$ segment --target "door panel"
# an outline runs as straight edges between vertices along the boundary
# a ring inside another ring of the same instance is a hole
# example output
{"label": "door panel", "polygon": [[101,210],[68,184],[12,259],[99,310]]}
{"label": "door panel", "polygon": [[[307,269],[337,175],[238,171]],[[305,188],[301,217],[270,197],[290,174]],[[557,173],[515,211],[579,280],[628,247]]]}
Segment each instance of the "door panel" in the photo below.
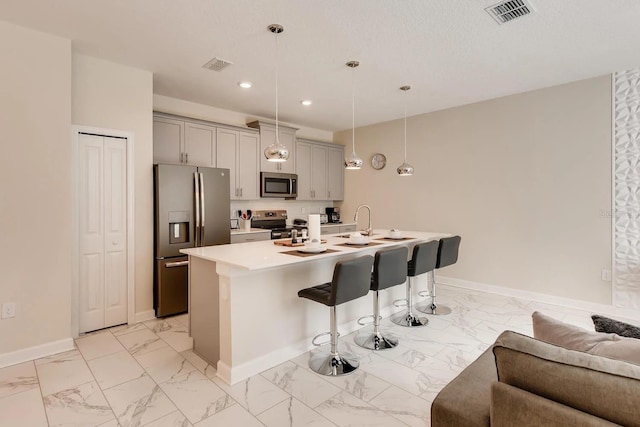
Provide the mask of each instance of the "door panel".
{"label": "door panel", "polygon": [[[179,250],[194,246],[195,218],[194,211],[194,174],[198,169],[193,166],[161,165],[154,166],[155,178],[156,227],[157,233],[155,254],[156,258],[182,256]],[[176,243],[171,243],[170,235],[174,231],[170,225],[176,222],[187,222],[188,236]]]}
{"label": "door panel", "polygon": [[80,135],[78,151],[79,166],[78,177],[79,261],[79,324],[81,332],[102,328],[104,321],[104,262],[103,179],[103,144],[102,137],[90,135]]}
{"label": "door panel", "polygon": [[154,163],[161,163],[178,164],[182,162],[182,157],[184,133],[184,122],[170,119],[155,117],[153,123],[153,157]]}
{"label": "door panel", "polygon": [[[157,279],[156,297],[157,301],[156,316],[165,316],[179,313],[187,311],[188,307],[188,264],[186,264],[189,258],[185,256],[169,259],[171,260],[160,260],[156,261]],[[181,263],[184,265],[177,264]]]}
{"label": "door panel", "polygon": [[105,225],[105,327],[126,323],[127,319],[127,254],[126,239],[127,235],[126,220],[126,208],[127,204],[126,195],[126,141],[120,138],[110,138],[104,137],[104,161]]}
{"label": "door panel", "polygon": [[216,163],[215,157],[216,145],[216,127],[186,123],[185,134],[185,151],[187,156],[184,162],[190,165],[210,167],[215,167]]}
{"label": "door panel", "polygon": [[258,134],[253,134],[239,133],[238,156],[238,186],[242,189],[241,198],[247,200],[254,200],[259,199],[259,176],[258,172],[259,168],[258,147],[259,149]]}
{"label": "door panel", "polygon": [[230,243],[230,232],[229,223],[230,207],[229,194],[227,190],[229,187],[229,177],[230,171],[226,169],[199,168],[199,172],[203,174],[204,191],[205,197],[204,208],[204,215],[205,219],[204,224],[204,240],[202,246],[208,246],[216,244],[226,244]]}
{"label": "door panel", "polygon": [[239,190],[240,184],[236,180],[237,170],[238,164],[236,154],[236,148],[238,136],[238,132],[222,128],[217,128],[217,168],[225,168],[230,170],[230,197],[233,199],[240,199],[240,194]]}

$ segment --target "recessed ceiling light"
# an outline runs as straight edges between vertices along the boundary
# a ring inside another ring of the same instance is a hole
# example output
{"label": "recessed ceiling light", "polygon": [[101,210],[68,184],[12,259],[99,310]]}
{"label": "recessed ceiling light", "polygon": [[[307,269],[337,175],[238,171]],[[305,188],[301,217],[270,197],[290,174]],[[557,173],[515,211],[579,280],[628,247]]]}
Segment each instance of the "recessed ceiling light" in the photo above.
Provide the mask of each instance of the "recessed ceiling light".
{"label": "recessed ceiling light", "polygon": [[311,105],[312,103],[312,101],[310,100],[302,100],[301,103],[302,105],[307,106]]}
{"label": "recessed ceiling light", "polygon": [[245,82],[240,81],[242,82],[238,82],[238,87],[239,85],[242,89],[243,88],[247,89],[252,87],[252,84],[253,83],[244,81]]}

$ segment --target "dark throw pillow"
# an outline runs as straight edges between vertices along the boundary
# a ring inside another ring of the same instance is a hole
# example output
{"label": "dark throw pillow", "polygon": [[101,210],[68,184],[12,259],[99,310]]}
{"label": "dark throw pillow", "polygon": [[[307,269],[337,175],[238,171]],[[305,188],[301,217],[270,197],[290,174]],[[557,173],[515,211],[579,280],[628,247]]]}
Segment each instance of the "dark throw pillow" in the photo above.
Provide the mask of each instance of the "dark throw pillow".
{"label": "dark throw pillow", "polygon": [[640,339],[640,327],[635,326],[599,315],[592,315],[591,317],[597,332],[614,333],[624,337]]}

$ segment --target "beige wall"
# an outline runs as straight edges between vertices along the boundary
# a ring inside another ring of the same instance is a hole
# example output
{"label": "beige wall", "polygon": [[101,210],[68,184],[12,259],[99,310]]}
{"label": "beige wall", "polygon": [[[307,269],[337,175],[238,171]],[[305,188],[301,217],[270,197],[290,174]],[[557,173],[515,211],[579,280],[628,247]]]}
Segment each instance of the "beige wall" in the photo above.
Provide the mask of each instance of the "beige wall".
{"label": "beige wall", "polygon": [[152,110],[153,98],[152,73],[84,55],[73,54],[73,75],[72,120],[73,124],[128,131],[134,133],[134,144],[135,226],[135,283],[136,313],[143,313],[153,309],[153,195],[152,162],[153,151],[152,142]]}
{"label": "beige wall", "polygon": [[[601,268],[611,269],[611,219],[600,217],[600,210],[611,210],[611,86],[610,75],[409,118],[408,123],[408,160],[416,169],[413,177],[398,177],[394,169],[402,162],[403,136],[402,120],[360,128],[356,132],[356,151],[366,162],[362,171],[345,171],[346,199],[342,205],[344,216],[351,219],[358,203],[368,203],[373,207],[373,227],[445,231],[462,235],[460,259],[456,265],[443,270],[442,274],[454,278],[594,302],[611,304],[611,283],[601,281]],[[389,165],[381,171],[372,170],[369,162],[374,152],[386,153]],[[351,132],[347,130],[334,135],[337,142],[351,144]]]}
{"label": "beige wall", "polygon": [[71,112],[71,42],[0,21],[0,83],[0,127],[2,154],[0,158],[0,258],[2,262],[2,278],[0,282],[0,303],[13,302],[17,304],[15,319],[0,320],[0,354],[70,337],[71,217],[71,155],[70,134]]}

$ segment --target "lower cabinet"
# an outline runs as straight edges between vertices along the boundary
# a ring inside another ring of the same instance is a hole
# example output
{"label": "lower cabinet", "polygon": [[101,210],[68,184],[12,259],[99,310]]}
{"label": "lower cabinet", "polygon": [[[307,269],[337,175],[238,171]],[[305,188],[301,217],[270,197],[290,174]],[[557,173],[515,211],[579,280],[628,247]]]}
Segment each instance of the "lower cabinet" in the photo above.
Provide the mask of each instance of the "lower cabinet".
{"label": "lower cabinet", "polygon": [[258,241],[271,240],[271,231],[265,232],[257,232],[237,234],[231,234],[231,243],[241,243]]}
{"label": "lower cabinet", "polygon": [[340,233],[346,233],[355,232],[357,227],[356,228],[356,224],[352,224],[350,225],[344,225],[340,226]]}

